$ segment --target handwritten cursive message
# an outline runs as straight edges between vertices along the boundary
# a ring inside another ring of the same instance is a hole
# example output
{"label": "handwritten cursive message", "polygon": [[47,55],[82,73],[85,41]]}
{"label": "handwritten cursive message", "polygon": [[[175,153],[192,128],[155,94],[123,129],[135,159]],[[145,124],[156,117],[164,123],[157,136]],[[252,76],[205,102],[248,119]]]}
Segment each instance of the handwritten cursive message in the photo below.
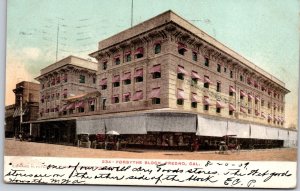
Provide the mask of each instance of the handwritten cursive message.
{"label": "handwritten cursive message", "polygon": [[132,185],[147,185],[170,186],[183,186],[228,187],[272,188],[291,188],[296,186],[296,162],[261,162],[239,161],[231,161],[177,160],[153,160],[119,159],[89,159],[67,158],[19,157],[5,156],[5,161],[4,180],[8,183],[54,184],[79,184]]}

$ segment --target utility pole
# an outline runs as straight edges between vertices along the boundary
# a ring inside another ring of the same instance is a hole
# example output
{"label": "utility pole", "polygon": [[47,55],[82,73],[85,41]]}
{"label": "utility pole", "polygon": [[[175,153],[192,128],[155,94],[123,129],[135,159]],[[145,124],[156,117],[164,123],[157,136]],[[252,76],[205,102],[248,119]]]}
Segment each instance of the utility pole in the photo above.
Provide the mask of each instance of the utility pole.
{"label": "utility pole", "polygon": [[23,113],[22,100],[23,96],[22,98],[22,94],[20,94],[20,130],[22,133],[22,127],[23,117]]}
{"label": "utility pole", "polygon": [[56,62],[58,59],[58,53],[59,39],[59,34],[60,24],[60,20],[65,20],[62,18],[57,17],[58,21],[57,19],[57,32],[56,47]]}
{"label": "utility pole", "polygon": [[131,28],[133,25],[133,0],[132,0],[131,5]]}

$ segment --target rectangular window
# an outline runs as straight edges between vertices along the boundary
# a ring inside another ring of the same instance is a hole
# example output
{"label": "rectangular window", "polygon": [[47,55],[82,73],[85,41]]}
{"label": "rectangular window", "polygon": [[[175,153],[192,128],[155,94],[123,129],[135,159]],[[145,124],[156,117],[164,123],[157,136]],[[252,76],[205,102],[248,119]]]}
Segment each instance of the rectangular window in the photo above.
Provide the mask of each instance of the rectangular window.
{"label": "rectangular window", "polygon": [[221,73],[221,65],[219,64],[217,64],[217,72]]}
{"label": "rectangular window", "polygon": [[177,76],[178,79],[183,80],[184,80],[184,74],[182,73],[178,73]]}
{"label": "rectangular window", "polygon": [[217,107],[219,108],[216,108],[216,113],[221,113],[221,108]]}
{"label": "rectangular window", "polygon": [[197,61],[197,54],[198,53],[194,52],[193,51],[192,56],[193,61]]}
{"label": "rectangular window", "polygon": [[225,66],[224,68],[224,73],[228,72],[227,71],[227,68]]}
{"label": "rectangular window", "polygon": [[204,65],[208,67],[209,67],[209,60],[210,59],[206,58],[205,59]]}
{"label": "rectangular window", "polygon": [[127,54],[125,57],[126,62],[130,62],[131,60],[131,54]]}
{"label": "rectangular window", "polygon": [[140,47],[136,49],[138,50],[135,51],[135,55],[137,59],[140,58],[144,57],[143,56],[143,50],[144,52],[143,47]]}
{"label": "rectangular window", "polygon": [[261,103],[262,108],[264,105],[264,100],[262,98]]}
{"label": "rectangular window", "polygon": [[125,81],[124,79],[124,85],[128,85],[131,84],[131,80],[130,79],[126,79]]}
{"label": "rectangular window", "polygon": [[204,105],[204,110],[207,111],[209,110],[209,105]]}
{"label": "rectangular window", "polygon": [[79,113],[83,113],[84,112],[84,108],[80,107],[79,109],[78,107],[78,111]]}
{"label": "rectangular window", "polygon": [[159,43],[155,45],[154,52],[155,54],[159,54],[161,51],[161,44]]}
{"label": "rectangular window", "polygon": [[191,105],[192,108],[197,108],[197,102],[192,102]]}
{"label": "rectangular window", "polygon": [[106,61],[102,63],[102,70],[106,70],[107,68],[107,61]]}
{"label": "rectangular window", "polygon": [[268,109],[272,108],[271,107],[271,103],[269,101],[268,103]]}
{"label": "rectangular window", "polygon": [[161,78],[161,73],[159,72],[154,72],[152,76],[154,78],[152,79]]}
{"label": "rectangular window", "polygon": [[106,90],[107,89],[107,85],[102,85],[101,88],[101,90]]}
{"label": "rectangular window", "polygon": [[230,78],[233,78],[233,71],[231,69],[230,74]]}
{"label": "rectangular window", "polygon": [[102,101],[102,109],[105,110],[106,110],[106,98],[103,98]]}
{"label": "rectangular window", "polygon": [[221,83],[219,82],[217,82],[217,92],[221,92]]}
{"label": "rectangular window", "polygon": [[177,104],[179,105],[183,105],[184,104],[184,100],[182,99],[177,99]]}
{"label": "rectangular window", "polygon": [[252,110],[250,107],[248,110],[248,114],[251,114]]}
{"label": "rectangular window", "polygon": [[97,78],[93,77],[93,84],[96,84],[96,79]]}
{"label": "rectangular window", "polygon": [[240,75],[240,81],[243,81],[243,77],[244,76]]}
{"label": "rectangular window", "polygon": [[129,102],[130,100],[130,94],[129,93],[125,95],[124,96],[124,102]]}
{"label": "rectangular window", "polygon": [[95,105],[90,105],[89,110],[90,111],[95,111]]}
{"label": "rectangular window", "polygon": [[153,105],[160,104],[160,98],[152,98],[152,103]]}
{"label": "rectangular window", "polygon": [[113,87],[119,87],[120,86],[120,82],[118,81],[119,82],[114,82],[113,85]]}
{"label": "rectangular window", "polygon": [[116,57],[118,58],[115,58],[115,65],[119,65],[120,63],[120,57]]}
{"label": "rectangular window", "polygon": [[209,88],[210,81],[208,76],[204,76],[204,88]]}
{"label": "rectangular window", "polygon": [[231,109],[229,112],[229,115],[233,115],[233,111]]}
{"label": "rectangular window", "polygon": [[79,83],[85,83],[85,76],[84,75],[80,75],[79,79]]}
{"label": "rectangular window", "polygon": [[134,81],[139,82],[143,82],[143,77],[141,76],[139,76],[135,78],[136,80]]}
{"label": "rectangular window", "polygon": [[119,97],[115,96],[117,97],[113,97],[113,103],[119,103]]}

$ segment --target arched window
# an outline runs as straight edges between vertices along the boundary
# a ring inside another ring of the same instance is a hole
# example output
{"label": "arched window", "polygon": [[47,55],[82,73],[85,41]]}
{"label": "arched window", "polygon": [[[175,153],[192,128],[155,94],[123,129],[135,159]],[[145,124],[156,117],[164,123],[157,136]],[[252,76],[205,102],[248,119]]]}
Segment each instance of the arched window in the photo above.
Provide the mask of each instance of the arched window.
{"label": "arched window", "polygon": [[161,44],[156,44],[155,47],[154,51],[156,55],[157,54],[161,52]]}

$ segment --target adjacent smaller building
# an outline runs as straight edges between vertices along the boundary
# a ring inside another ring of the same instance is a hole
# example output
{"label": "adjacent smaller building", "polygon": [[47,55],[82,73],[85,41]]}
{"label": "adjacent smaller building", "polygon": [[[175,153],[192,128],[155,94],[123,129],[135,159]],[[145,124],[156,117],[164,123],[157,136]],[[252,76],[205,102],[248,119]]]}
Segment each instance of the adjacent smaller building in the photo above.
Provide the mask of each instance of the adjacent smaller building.
{"label": "adjacent smaller building", "polygon": [[15,94],[15,100],[13,118],[13,126],[12,128],[15,135],[22,131],[25,135],[30,133],[30,128],[29,124],[23,122],[25,122],[37,120],[38,116],[39,104],[39,84],[33,82],[23,81],[17,84],[16,83],[16,88],[12,90]]}
{"label": "adjacent smaller building", "polygon": [[14,128],[13,123],[14,119],[13,116],[15,108],[15,105],[13,104],[11,105],[5,106],[5,137],[13,137],[14,135]]}

